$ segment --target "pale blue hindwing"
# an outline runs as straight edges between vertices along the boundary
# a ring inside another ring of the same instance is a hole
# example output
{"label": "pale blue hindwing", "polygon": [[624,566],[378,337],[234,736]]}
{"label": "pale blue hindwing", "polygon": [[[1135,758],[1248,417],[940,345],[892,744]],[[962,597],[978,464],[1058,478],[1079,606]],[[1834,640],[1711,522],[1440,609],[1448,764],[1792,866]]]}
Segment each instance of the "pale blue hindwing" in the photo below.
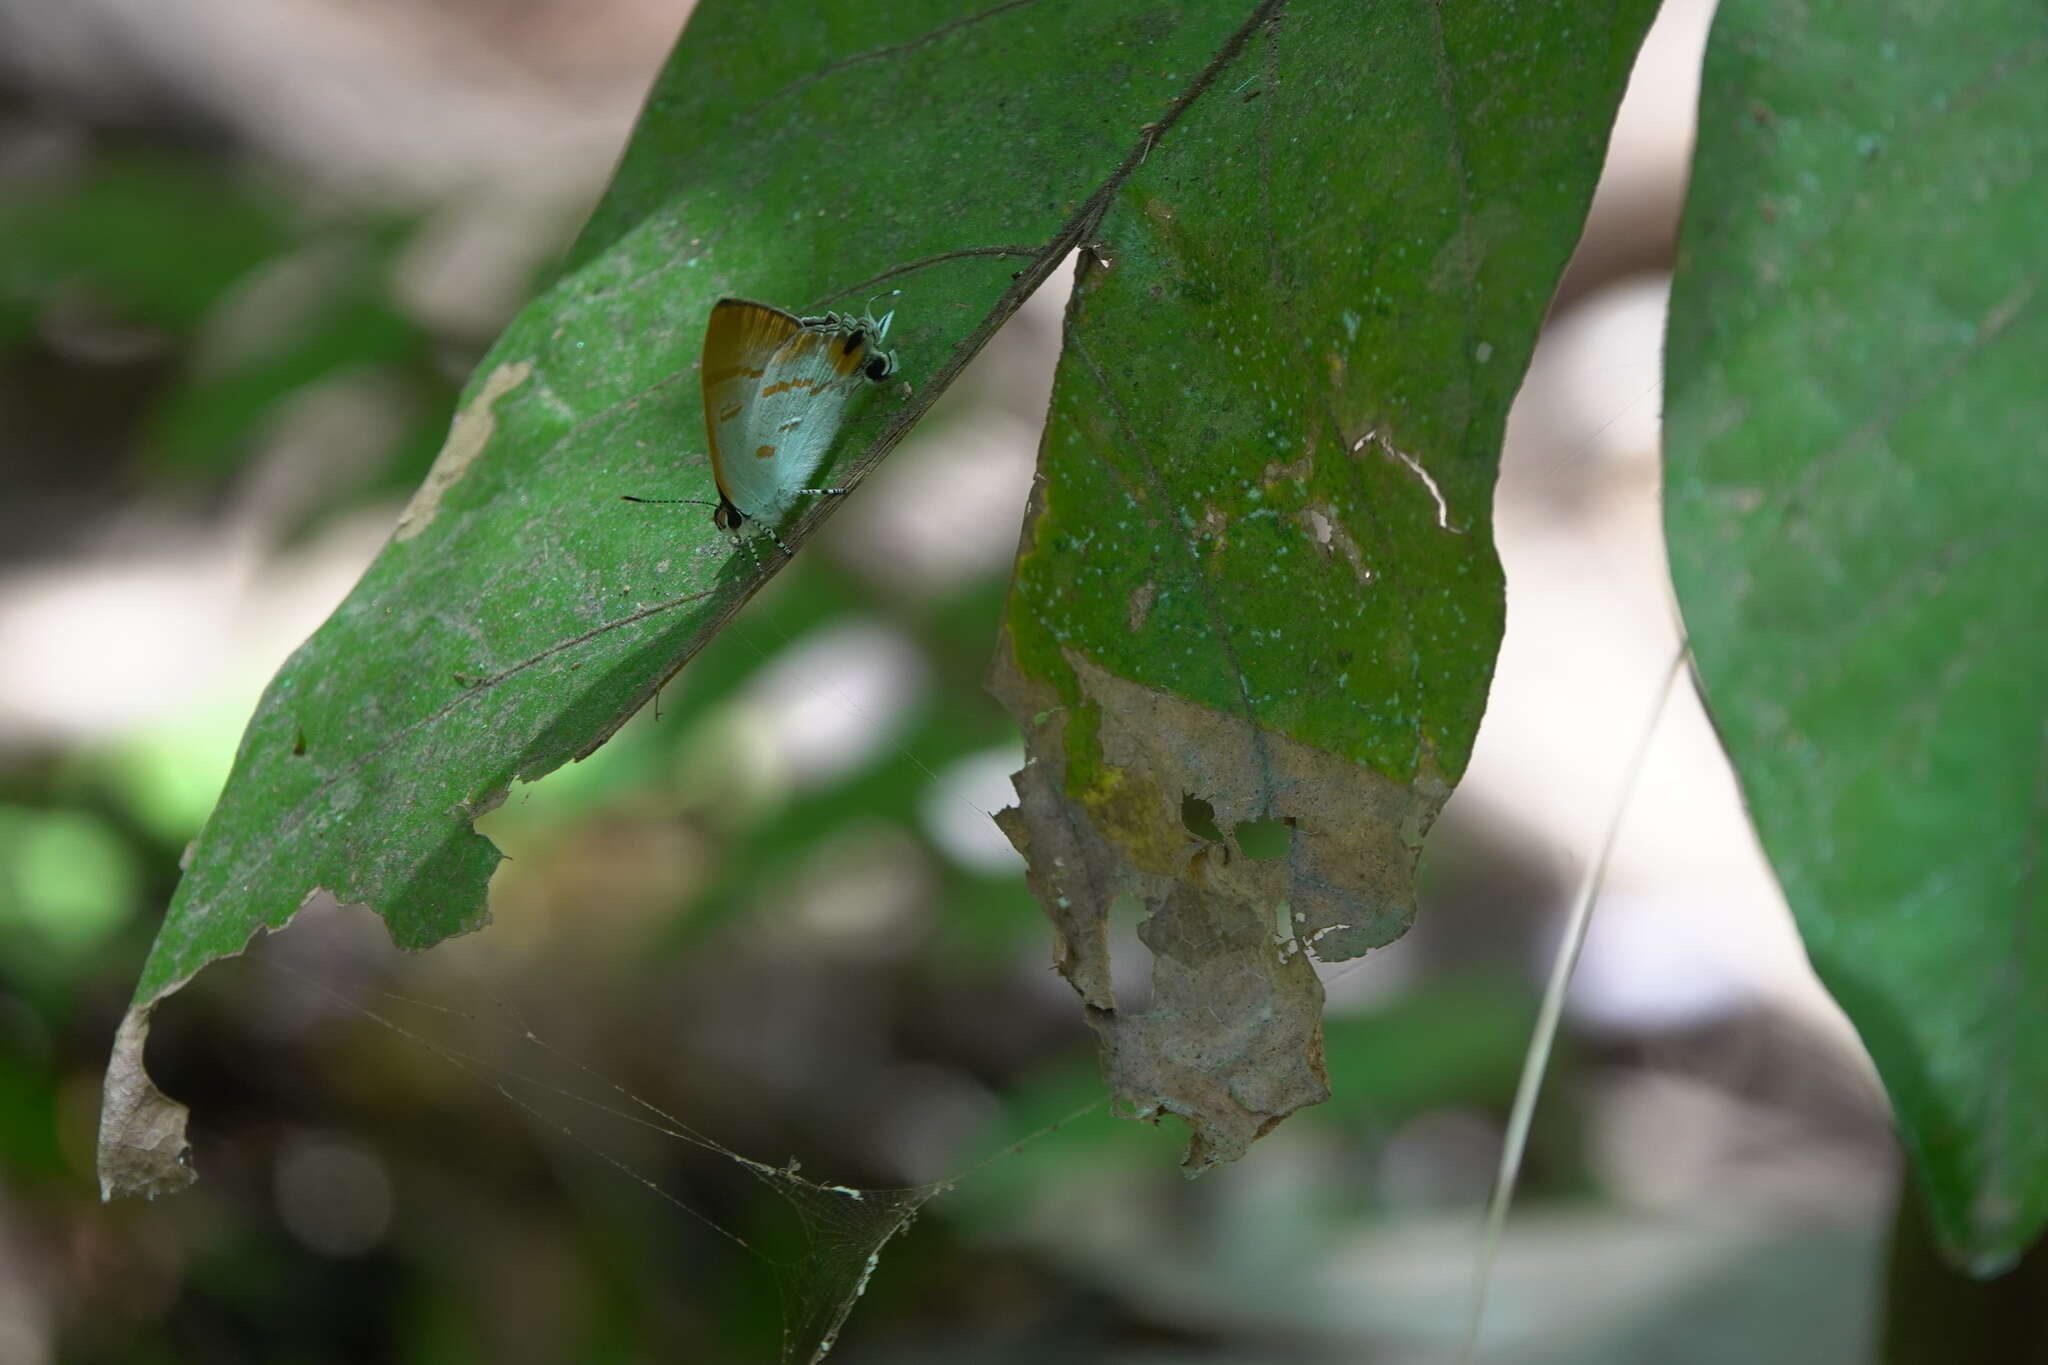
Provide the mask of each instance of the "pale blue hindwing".
{"label": "pale blue hindwing", "polygon": [[[850,396],[872,380],[864,369],[879,355],[893,370],[893,358],[871,348],[885,335],[889,320],[836,314],[801,319],[803,329],[776,349],[736,413],[717,422],[717,444],[723,456],[725,493],[744,515],[771,528],[813,483],[841,428]],[[864,332],[871,342],[849,357],[842,340],[857,330]],[[755,454],[766,447],[774,454],[764,457]]]}

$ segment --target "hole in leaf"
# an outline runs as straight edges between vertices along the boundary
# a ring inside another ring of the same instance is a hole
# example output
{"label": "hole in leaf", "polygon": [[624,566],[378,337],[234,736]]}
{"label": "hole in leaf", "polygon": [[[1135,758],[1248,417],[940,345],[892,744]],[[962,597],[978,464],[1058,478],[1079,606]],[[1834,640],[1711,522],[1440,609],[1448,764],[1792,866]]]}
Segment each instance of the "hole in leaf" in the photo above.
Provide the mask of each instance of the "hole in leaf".
{"label": "hole in leaf", "polygon": [[1135,1015],[1149,1009],[1153,993],[1154,954],[1138,932],[1150,917],[1152,909],[1137,895],[1126,890],[1113,897],[1107,910],[1112,990],[1117,1010]]}
{"label": "hole in leaf", "polygon": [[1250,821],[1237,826],[1234,832],[1238,846],[1245,856],[1257,860],[1269,860],[1284,857],[1289,850],[1295,821],[1291,816]]}
{"label": "hole in leaf", "polygon": [[1185,828],[1191,833],[1203,839],[1218,843],[1224,842],[1225,837],[1218,824],[1213,806],[1209,801],[1193,794],[1184,794],[1181,810],[1181,817]]}

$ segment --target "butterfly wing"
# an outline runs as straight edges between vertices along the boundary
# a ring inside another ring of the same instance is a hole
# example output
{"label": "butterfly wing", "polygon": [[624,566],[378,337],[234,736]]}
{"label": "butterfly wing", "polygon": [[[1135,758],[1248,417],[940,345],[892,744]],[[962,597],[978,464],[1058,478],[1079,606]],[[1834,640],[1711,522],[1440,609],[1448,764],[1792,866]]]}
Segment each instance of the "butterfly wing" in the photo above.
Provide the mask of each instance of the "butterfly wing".
{"label": "butterfly wing", "polygon": [[721,498],[745,510],[759,481],[746,466],[735,467],[745,447],[746,416],[777,350],[804,331],[802,322],[792,314],[755,301],[727,298],[716,303],[707,326],[700,366],[700,378],[707,443],[714,476]]}
{"label": "butterfly wing", "polygon": [[714,473],[722,497],[747,517],[773,521],[787,510],[821,465],[840,429],[849,397],[867,379],[874,356],[875,329],[861,320],[833,318],[802,320],[764,304],[727,298],[715,307],[707,330],[702,371],[708,437]]}

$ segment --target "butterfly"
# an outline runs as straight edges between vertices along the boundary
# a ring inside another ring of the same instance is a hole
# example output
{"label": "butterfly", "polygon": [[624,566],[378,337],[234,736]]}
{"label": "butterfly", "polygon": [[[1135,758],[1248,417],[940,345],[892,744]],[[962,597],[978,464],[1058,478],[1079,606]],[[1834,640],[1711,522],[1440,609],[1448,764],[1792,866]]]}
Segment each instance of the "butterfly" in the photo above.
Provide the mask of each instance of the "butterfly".
{"label": "butterfly", "polygon": [[[749,522],[757,522],[770,533],[801,495],[842,495],[847,489],[808,486],[838,436],[850,398],[864,386],[885,381],[897,368],[894,354],[880,350],[894,311],[877,319],[869,313],[801,317],[758,301],[725,297],[714,306],[706,329],[700,372],[709,457],[719,496],[712,519],[721,530],[737,534]],[[699,500],[627,498],[642,502]]]}

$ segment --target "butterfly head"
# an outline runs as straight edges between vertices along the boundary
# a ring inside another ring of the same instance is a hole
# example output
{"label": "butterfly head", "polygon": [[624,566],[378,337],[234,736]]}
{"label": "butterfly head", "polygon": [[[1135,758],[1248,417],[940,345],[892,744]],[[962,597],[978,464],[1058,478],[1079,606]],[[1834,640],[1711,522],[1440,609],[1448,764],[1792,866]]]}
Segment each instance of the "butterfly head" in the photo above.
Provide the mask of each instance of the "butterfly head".
{"label": "butterfly head", "polygon": [[893,353],[888,352],[874,351],[863,366],[862,373],[870,382],[879,383],[888,378],[896,370],[896,359]]}
{"label": "butterfly head", "polygon": [[901,290],[892,290],[868,300],[862,315],[854,323],[853,337],[859,337],[873,352],[862,367],[862,373],[869,381],[878,383],[890,376],[896,370],[896,359],[893,353],[881,351],[879,347],[886,337],[894,316],[893,309],[877,317],[873,312],[877,299],[895,297]]}
{"label": "butterfly head", "polygon": [[869,314],[847,320],[840,344],[847,355],[851,356],[858,352],[864,353],[859,365],[861,375],[870,382],[879,383],[894,373],[897,365],[895,354],[878,349],[893,318],[893,311],[878,319]]}

